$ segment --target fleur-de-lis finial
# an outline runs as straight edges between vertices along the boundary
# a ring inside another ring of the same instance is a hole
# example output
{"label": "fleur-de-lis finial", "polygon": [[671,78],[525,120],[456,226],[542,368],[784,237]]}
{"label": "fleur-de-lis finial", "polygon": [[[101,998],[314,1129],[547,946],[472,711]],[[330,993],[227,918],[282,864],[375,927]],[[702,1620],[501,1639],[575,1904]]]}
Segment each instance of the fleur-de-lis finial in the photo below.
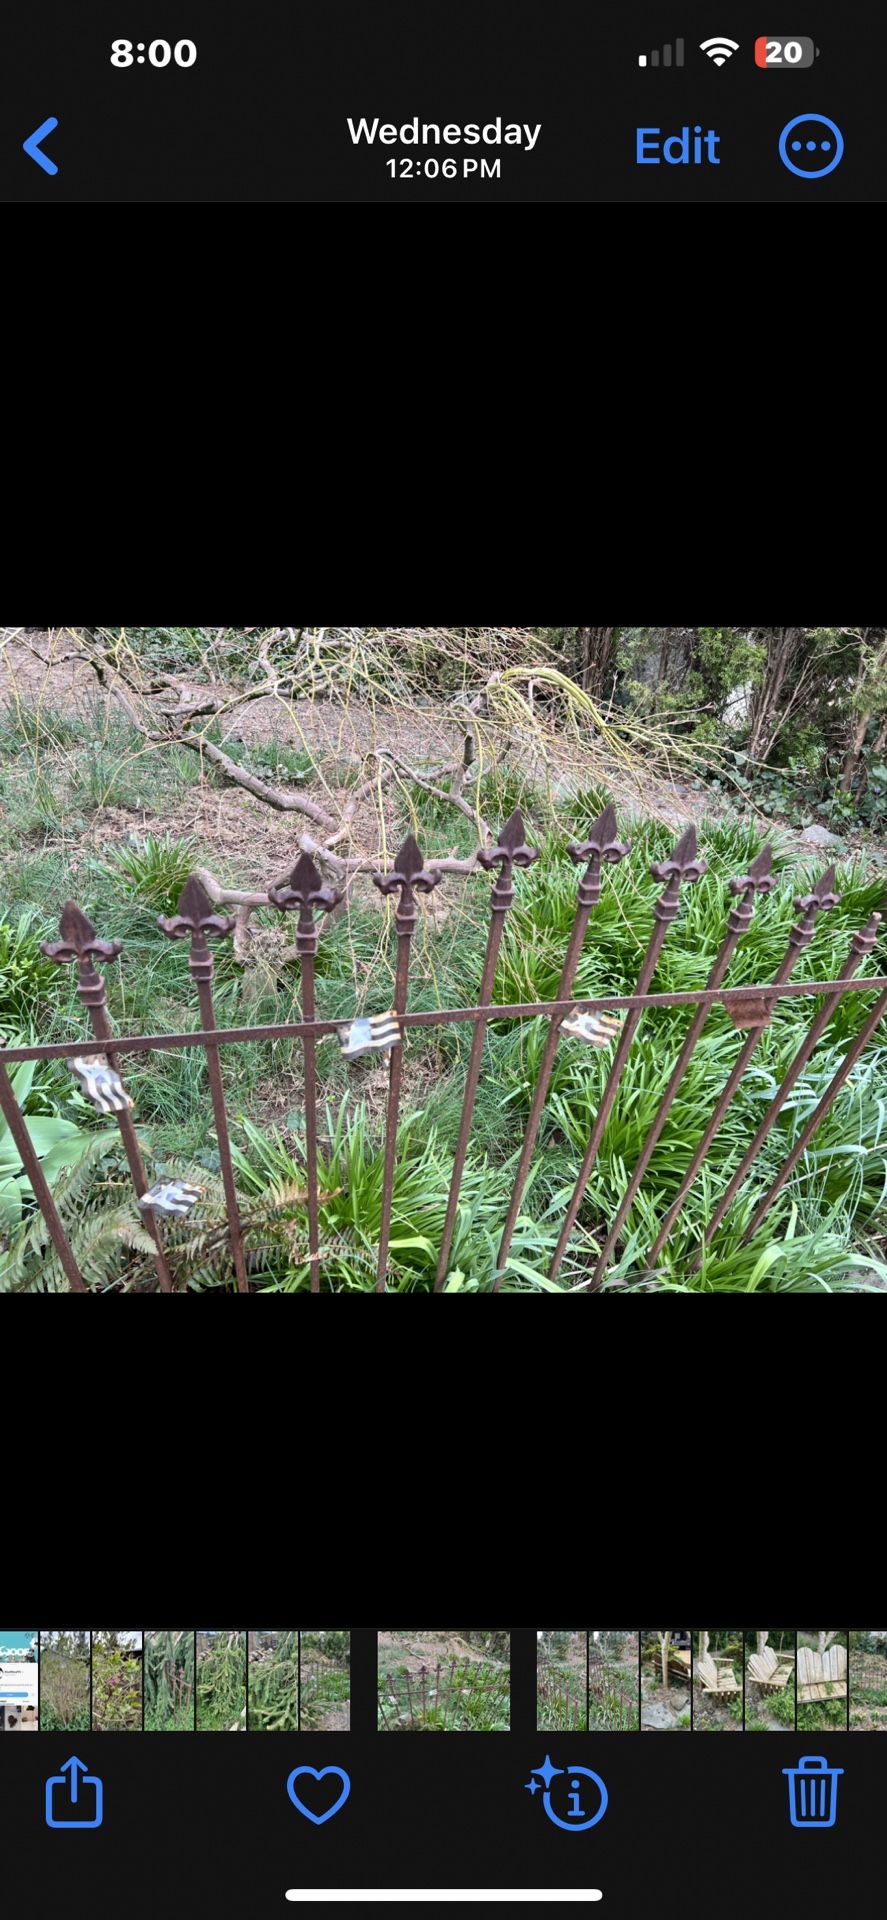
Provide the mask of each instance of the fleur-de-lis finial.
{"label": "fleur-de-lis finial", "polygon": [[417,918],[416,891],[427,894],[437,886],[443,875],[435,868],[425,869],[422,853],[413,834],[409,833],[395,857],[395,866],[386,874],[376,873],[371,876],[373,883],[384,896],[399,889],[400,893],[395,916],[398,933],[411,931]]}
{"label": "fleur-de-lis finial", "polygon": [[679,888],[683,881],[695,882],[707,871],[708,863],[697,857],[697,841],[695,828],[691,825],[686,830],[666,860],[651,864],[650,873],[653,878],[667,883],[665,891],[653,906],[653,913],[658,920],[672,921],[677,913]]}
{"label": "fleur-de-lis finial", "polygon": [[764,844],[760,849],[745,874],[731,879],[729,883],[731,892],[739,897],[728,913],[728,925],[734,933],[743,934],[752,921],[755,895],[769,893],[775,884],[775,877],[771,874],[773,850],[769,844]]}
{"label": "fleur-de-lis finial", "polygon": [[282,911],[299,908],[296,941],[298,954],[315,954],[317,949],[317,932],[314,921],[315,911],[329,912],[343,898],[342,893],[323,886],[321,873],[309,853],[303,852],[286,880],[268,889],[268,901]]}
{"label": "fleur-de-lis finial", "polygon": [[196,979],[212,979],[213,961],[207,945],[208,936],[223,937],[231,932],[235,924],[235,917],[215,914],[208,894],[197,876],[192,874],[186,883],[179,898],[176,914],[170,917],[159,916],[158,925],[170,938],[182,938],[190,933],[192,940],[190,963],[192,973]]}
{"label": "fleur-de-lis finial", "polygon": [[497,844],[487,849],[478,850],[477,863],[489,872],[499,864],[499,870],[492,890],[491,901],[493,912],[505,912],[513,899],[514,890],[510,880],[513,866],[526,868],[539,858],[539,850],[526,843],[523,816],[520,808],[516,808],[501,830]]}
{"label": "fleur-de-lis finial", "polygon": [[617,824],[614,804],[610,802],[604,808],[593,824],[586,839],[580,843],[571,840],[567,846],[567,854],[576,865],[586,863],[586,870],[579,883],[578,898],[582,907],[592,907],[599,901],[601,893],[601,867],[604,862],[614,863],[626,856],[630,850],[631,842],[621,842],[616,839]]}
{"label": "fleur-de-lis finial", "polygon": [[870,917],[864,928],[855,932],[852,938],[851,945],[853,952],[859,955],[870,952],[876,943],[879,924],[882,916],[876,911]]}
{"label": "fleur-de-lis finial", "polygon": [[802,916],[801,920],[794,924],[789,934],[789,944],[795,947],[807,946],[812,938],[818,912],[836,906],[841,897],[834,889],[836,874],[835,866],[831,865],[818,880],[810,894],[796,897],[794,903],[795,908]]}
{"label": "fleur-de-lis finial", "polygon": [[111,960],[117,957],[122,949],[122,942],[118,940],[105,941],[99,938],[93,925],[75,902],[70,900],[64,905],[60,918],[60,940],[55,942],[41,942],[41,949],[47,958],[59,963],[79,962],[78,996],[85,1005],[103,1006],[105,996],[104,981],[95,968],[94,959]]}

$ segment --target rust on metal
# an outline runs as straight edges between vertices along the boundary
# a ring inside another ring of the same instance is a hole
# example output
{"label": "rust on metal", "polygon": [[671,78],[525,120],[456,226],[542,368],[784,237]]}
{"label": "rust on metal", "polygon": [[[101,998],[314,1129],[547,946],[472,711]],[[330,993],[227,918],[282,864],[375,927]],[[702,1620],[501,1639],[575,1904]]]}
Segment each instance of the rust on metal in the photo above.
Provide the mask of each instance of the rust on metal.
{"label": "rust on metal", "polygon": [[[579,960],[590,915],[601,896],[601,871],[604,864],[615,864],[630,852],[630,841],[618,841],[615,807],[609,802],[594,822],[584,842],[568,842],[567,852],[572,862],[585,868],[577,888],[577,905],[569,943],[556,994],[556,1001],[568,1000]],[[548,1030],[509,1204],[497,1254],[497,1269],[493,1290],[499,1292],[529,1171],[554,1065],[561,1023],[552,1009]]]}
{"label": "rust on metal", "polygon": [[[766,1139],[786,1099],[793,1089],[842,997],[844,988],[827,996],[811,1025],[764,1116],[758,1129],[715,1209],[704,1235],[704,1242],[709,1242],[729,1208]],[[874,947],[881,915],[874,912],[864,928],[853,933],[848,954],[841,977],[849,982],[863,959]],[[701,1264],[701,1250],[693,1268]]]}
{"label": "rust on metal", "polygon": [[269,899],[282,911],[299,908],[296,942],[303,980],[303,1019],[266,1026],[217,1029],[213,1008],[210,938],[231,933],[235,919],[217,914],[196,875],[184,887],[176,913],[158,923],[172,938],[191,937],[191,971],[197,984],[202,1025],[195,1033],[114,1037],[107,1017],[105,983],[96,963],[117,958],[122,942],[102,940],[75,902],[65,903],[58,941],[43,943],[48,958],[78,962],[78,993],[89,1014],[98,1052],[85,1053],[83,1041],[0,1048],[0,1103],[65,1274],[74,1290],[87,1291],[7,1074],[9,1062],[36,1059],[66,1059],[99,1111],[116,1113],[144,1217],[155,1233],[155,1259],[162,1288],[173,1289],[153,1214],[185,1215],[201,1190],[176,1181],[160,1181],[148,1189],[117,1055],[202,1044],[207,1055],[233,1259],[240,1292],[249,1290],[234,1179],[219,1056],[220,1044],[281,1037],[303,1039],[306,1062],[306,1121],[312,1290],[318,1290],[318,1259],[316,1135],[315,1042],[337,1031],[346,1057],[382,1047],[391,1049],[377,1289],[384,1292],[391,1223],[403,1029],[469,1020],[474,1030],[435,1291],[445,1285],[487,1025],[491,1019],[547,1016],[548,1033],[502,1242],[493,1291],[499,1291],[560,1032],[615,1051],[550,1273],[557,1274],[615,1098],[628,1050],[645,1008],[689,1006],[692,1017],[668,1084],[593,1272],[576,1290],[597,1289],[712,1006],[722,1005],[746,1038],[647,1260],[654,1263],[756,1047],[781,998],[821,995],[821,1004],[705,1231],[706,1242],[715,1233],[842,997],[853,990],[880,996],[755,1213],[744,1239],[752,1239],[887,1009],[887,975],[853,979],[877,941],[879,914],[853,935],[846,959],[835,981],[790,981],[788,976],[812,938],[819,912],[837,903],[833,867],[796,903],[797,916],[773,982],[731,987],[723,985],[736,944],[751,923],[756,896],[773,888],[771,848],[763,846],[747,873],[729,882],[733,900],[724,937],[705,988],[656,994],[649,990],[663,941],[678,910],[680,886],[703,873],[692,827],[682,836],[671,856],[650,869],[664,890],[653,906],[654,924],[634,993],[578,998],[570,992],[590,912],[600,895],[602,865],[620,859],[628,848],[615,840],[615,812],[608,806],[582,846],[570,845],[573,860],[586,862],[557,998],[498,1007],[490,1001],[506,915],[514,899],[513,867],[530,865],[538,851],[527,845],[519,809],[503,827],[497,845],[480,852],[477,863],[495,875],[484,965],[476,1006],[407,1013],[410,943],[417,919],[417,894],[430,892],[442,875],[426,867],[414,836],[408,835],[390,873],[372,876],[383,895],[398,893],[395,915],[398,943],[394,1010],[343,1022],[315,1019],[313,970],[317,946],[316,913],[330,911],[340,896],[324,886],[311,856],[301,855],[288,878],[269,889]]}
{"label": "rust on metal", "polygon": [[[422,853],[414,836],[409,833],[395,858],[395,866],[386,874],[372,874],[373,883],[385,897],[398,892],[395,921],[398,944],[393,1012],[399,1017],[406,1009],[410,945],[418,914],[416,893],[429,894],[443,877],[436,868],[425,869]],[[387,1291],[386,1276],[390,1228],[403,1050],[402,1046],[392,1047],[389,1066],[389,1086],[386,1119],[384,1174],[376,1291]]]}
{"label": "rust on metal", "polygon": [[[707,1000],[696,1008],[658,1109],[619,1207],[610,1227],[589,1282],[591,1289],[599,1288],[614,1247],[638,1191],[667,1118],[714,1002]],[[751,923],[756,895],[769,893],[775,883],[772,874],[772,848],[766,843],[758,852],[745,875],[731,879],[730,888],[735,903],[728,912],[725,936],[708,978],[706,993],[716,990],[724,978],[738,942]]]}
{"label": "rust on metal", "polygon": [[762,1028],[772,1021],[772,1001],[763,994],[750,994],[731,1003],[728,1009],[729,1017],[736,1029]]}
{"label": "rust on metal", "polygon": [[[538,857],[538,850],[526,843],[522,811],[516,808],[502,829],[496,846],[478,851],[477,862],[488,872],[498,870],[491,892],[491,917],[479,995],[479,1002],[488,1003],[492,992],[505,918],[514,898],[513,867],[528,868]],[[475,1023],[450,1189],[435,1284],[435,1292],[442,1291],[446,1280],[457,1212],[459,1190],[473,1115],[486,1031],[487,1019]]]}
{"label": "rust on metal", "polygon": [[849,1048],[840,1067],[836,1071],[828,1087],[801,1132],[774,1181],[761,1201],[743,1238],[746,1243],[753,1237],[812,1138],[887,1010],[887,989],[881,994],[856,1038]]}
{"label": "rust on metal", "polygon": [[[302,853],[286,881],[269,889],[269,901],[281,911],[298,909],[296,944],[300,965],[303,1016],[307,1022],[315,1020],[315,987],[314,962],[317,949],[318,933],[314,917],[316,912],[328,913],[339,903],[343,894],[325,886],[318,868],[309,854]],[[307,1032],[303,1041],[305,1092],[307,1197],[311,1267],[310,1291],[320,1291],[319,1250],[319,1212],[317,1166],[316,1072],[315,1035]]]}
{"label": "rust on metal", "polygon": [[[728,1010],[732,1000],[747,996],[748,987],[684,990],[644,994],[591,996],[493,1005],[479,1005],[409,1012],[397,1016],[399,1029],[478,1021],[485,1018],[529,1019],[545,1015],[568,1015],[577,1006],[588,1011],[619,1010],[722,1004]],[[177,1050],[210,1042],[219,1045],[301,1038],[312,1031],[318,1039],[339,1032],[341,1019],[310,1022],[302,1021],[157,1034],[115,1036],[114,1047],[118,1053]],[[0,1061],[15,1064],[27,1059],[68,1059],[82,1052],[83,1041],[37,1043],[11,1047],[0,1046]],[[779,998],[801,998],[835,991],[843,983],[833,980],[787,981],[779,990]],[[887,986],[887,975],[876,975],[863,982],[867,991],[880,991]],[[767,995],[772,991],[772,983],[762,983],[760,990]]]}
{"label": "rust on metal", "polygon": [[[748,1035],[715,1105],[711,1118],[705,1129],[673,1202],[660,1227],[648,1256],[650,1267],[655,1263],[678,1217],[685,1197],[696,1178],[713,1139],[760,1040],[762,1028],[753,1028]],[[795,907],[800,916],[789,932],[787,949],[774,978],[774,987],[778,988],[784,983],[803,950],[812,939],[818,913],[837,904],[840,896],[834,891],[835,869],[833,864],[823,874],[810,894],[795,898]]]}
{"label": "rust on metal", "polygon": [[[654,925],[638,978],[636,992],[645,993],[651,981],[668,928],[677,914],[681,883],[698,881],[707,870],[707,862],[698,857],[695,827],[690,826],[684,833],[668,858],[651,866],[651,876],[666,885],[653,907]],[[581,1206],[589,1177],[596,1158],[627,1059],[630,1046],[642,1013],[633,1011],[626,1018],[617,1045],[599,1107],[567,1211],[549,1271],[549,1278],[554,1279],[558,1273]]]}
{"label": "rust on metal", "polygon": [[21,1159],[24,1171],[29,1181],[62,1267],[74,1291],[89,1291],[76,1260],[29,1134],[4,1062],[0,1061],[0,1106]]}
{"label": "rust on metal", "polygon": [[[132,1101],[122,1083],[118,1060],[113,1048],[113,1033],[107,1012],[105,979],[95,967],[95,960],[112,961],[122,952],[121,940],[100,940],[92,923],[73,900],[67,901],[61,911],[59,941],[41,943],[47,957],[59,964],[78,963],[77,995],[87,1011],[94,1036],[101,1043],[106,1062],[98,1062],[93,1074],[82,1076],[84,1084],[98,1110],[115,1112],[137,1200],[148,1184],[139,1142],[131,1116]],[[146,1224],[154,1242],[154,1260],[161,1291],[173,1292],[173,1283],[159,1226],[151,1217]],[[76,1058],[71,1067],[77,1072]]]}
{"label": "rust on metal", "polygon": [[[212,991],[214,963],[208,944],[209,937],[225,937],[234,929],[234,917],[217,915],[201,882],[192,874],[182,891],[175,915],[158,917],[158,926],[172,939],[191,937],[190,969],[197,986],[204,1031],[213,1034],[216,1025]],[[229,1236],[239,1292],[249,1292],[240,1219],[236,1193],[218,1046],[212,1038],[204,1041],[227,1212]]]}

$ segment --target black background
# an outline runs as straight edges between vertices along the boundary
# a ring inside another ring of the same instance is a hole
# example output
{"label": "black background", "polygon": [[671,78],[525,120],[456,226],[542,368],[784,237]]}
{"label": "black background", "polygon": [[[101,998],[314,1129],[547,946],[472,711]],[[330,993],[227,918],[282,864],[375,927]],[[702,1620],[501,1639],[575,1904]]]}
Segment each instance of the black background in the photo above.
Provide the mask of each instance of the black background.
{"label": "black background", "polygon": [[[836,1828],[808,1832],[790,1827],[784,1766],[795,1766],[802,1750],[820,1750],[820,1737],[789,1735],[584,1736],[534,1733],[535,1631],[512,1630],[512,1732],[425,1738],[375,1733],[376,1631],[353,1630],[352,1732],[303,1735],[49,1735],[0,1741],[5,1910],[39,1917],[66,1911],[100,1916],[208,1914],[274,1916],[299,1911],[283,1899],[290,1886],[600,1886],[604,1918],[655,1915],[863,1916],[883,1912],[883,1807],[887,1784],[887,1739],[862,1733],[824,1738],[829,1764],[843,1766]],[[553,1827],[524,1784],[548,1750],[557,1764],[590,1765],[607,1783],[610,1805],[599,1827],[574,1835]],[[42,1783],[75,1751],[105,1781],[104,1825],[97,1831],[47,1830]],[[351,1797],[330,1823],[315,1829],[294,1810],[285,1792],[288,1773],[302,1763],[342,1765],[351,1777]]]}
{"label": "black background", "polygon": [[[12,201],[449,201],[822,201],[884,199],[885,165],[880,129],[887,35],[884,14],[838,9],[813,0],[774,19],[743,0],[720,4],[601,6],[594,0],[286,0],[253,0],[249,8],[221,7],[212,0],[99,0],[82,10],[59,0],[18,1],[4,28],[2,194]],[[353,147],[346,126],[347,115],[392,120],[542,122],[537,147]],[[777,158],[778,133],[789,118],[807,111],[829,115],[845,134],[845,156],[833,175],[818,181],[792,177]],[[720,133],[720,166],[636,166],[635,127],[660,125],[664,135],[697,122]],[[389,179],[385,162],[401,155],[502,159],[501,180]],[[199,55],[193,70],[110,67],[111,41],[122,37],[137,41],[194,39]],[[753,41],[761,32],[809,33],[822,50],[812,71],[762,72],[753,65]],[[685,38],[687,66],[682,70],[639,71],[636,56],[680,34]],[[50,179],[20,150],[22,141],[51,114],[60,124],[45,144],[60,170]],[[739,52],[719,70],[698,50],[698,42],[719,31],[739,41]]]}

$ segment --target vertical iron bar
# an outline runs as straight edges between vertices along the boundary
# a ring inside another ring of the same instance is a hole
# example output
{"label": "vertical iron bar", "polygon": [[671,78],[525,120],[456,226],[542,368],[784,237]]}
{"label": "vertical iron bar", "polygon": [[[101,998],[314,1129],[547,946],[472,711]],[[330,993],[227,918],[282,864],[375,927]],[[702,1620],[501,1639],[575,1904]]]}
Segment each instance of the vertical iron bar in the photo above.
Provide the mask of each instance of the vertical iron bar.
{"label": "vertical iron bar", "polygon": [[[648,1256],[649,1267],[653,1265],[666,1241],[679,1214],[685,1198],[696,1177],[746,1068],[759,1044],[764,1028],[759,1025],[749,1033],[720,1095],[676,1196],[664,1219]],[[837,904],[839,896],[831,890],[835,879],[835,869],[832,865],[821,877],[810,894],[796,899],[794,905],[803,917],[790,930],[787,950],[774,978],[774,986],[782,985],[793,969],[802,951],[812,940],[817,912]]]}
{"label": "vertical iron bar", "polygon": [[[269,901],[281,911],[299,906],[296,946],[300,962],[303,1021],[315,1020],[314,965],[318,937],[314,921],[315,908],[329,913],[343,895],[323,887],[320,873],[310,855],[302,853],[287,881],[269,889]],[[306,1151],[309,1231],[310,1291],[320,1291],[319,1260],[319,1210],[317,1160],[316,1079],[315,1037],[311,1032],[303,1038],[305,1093]]]}
{"label": "vertical iron bar", "polygon": [[[770,1131],[779,1111],[792,1090],[843,996],[840,991],[827,996],[806,1037],[798,1050],[757,1131],[704,1232],[704,1242],[709,1242],[730,1206]],[[853,934],[850,951],[838,977],[848,980],[854,975],[864,955],[873,949],[881,916],[875,912],[864,929]],[[701,1251],[693,1265],[701,1264]]]}
{"label": "vertical iron bar", "polygon": [[[605,861],[615,863],[629,853],[630,843],[616,841],[616,816],[613,804],[609,803],[594,822],[585,843],[568,843],[567,851],[574,864],[587,863],[577,891],[577,906],[569,943],[555,997],[564,1000],[570,994],[590,915],[601,896],[601,867]],[[550,1021],[507,1213],[497,1255],[497,1270],[493,1291],[499,1291],[527,1178],[551,1078],[563,1015],[552,1015]]]}
{"label": "vertical iron bar", "polygon": [[[677,914],[679,889],[682,881],[697,881],[707,869],[707,863],[696,858],[696,829],[691,826],[680,839],[667,861],[654,863],[650,870],[653,878],[666,881],[665,889],[653,908],[655,922],[635,989],[640,995],[647,992],[669,926]],[[629,1011],[620,1035],[602,1098],[549,1271],[549,1277],[554,1279],[559,1271],[569,1239],[573,1231],[590,1175],[616,1095],[633,1037],[642,1016],[641,1009]]]}
{"label": "vertical iron bar", "polygon": [[[78,964],[77,992],[82,1005],[87,1009],[94,1036],[100,1043],[111,1069],[120,1074],[118,1059],[113,1050],[113,1032],[107,1015],[105,982],[95,966],[93,956],[107,961],[118,957],[122,949],[121,941],[100,941],[93,925],[73,901],[67,901],[60,916],[60,941],[42,943],[42,950],[51,960],[61,963],[76,960]],[[115,1111],[138,1203],[148,1185],[140,1147],[129,1108]],[[141,1215],[155,1245],[154,1259],[161,1290],[174,1291],[159,1225],[149,1211]]]}
{"label": "vertical iron bar", "polygon": [[75,1291],[89,1291],[78,1266],[28,1132],[5,1065],[0,1060],[0,1106],[18,1151],[61,1265]]}
{"label": "vertical iron bar", "polygon": [[[525,844],[523,815],[516,808],[502,830],[496,847],[478,852],[477,861],[489,872],[499,863],[499,870],[491,894],[491,918],[478,1004],[489,1004],[506,915],[513,901],[512,869],[514,865],[525,868],[538,858],[538,850]],[[455,1224],[460,1184],[469,1137],[484,1046],[487,1020],[475,1021],[459,1131],[434,1291],[442,1291],[446,1277]]]}
{"label": "vertical iron bar", "polygon": [[[694,1014],[659,1107],[591,1277],[590,1288],[597,1288],[604,1274],[612,1251],[642,1181],[698,1040],[711,1011],[711,1005],[701,1005]],[[750,865],[748,874],[730,881],[731,892],[740,896],[728,913],[728,930],[706,983],[707,989],[713,989],[721,984],[738,941],[751,923],[755,891],[766,893],[775,884],[771,875],[772,849],[765,845]]]}
{"label": "vertical iron bar", "polygon": [[748,1242],[754,1235],[810,1141],[882,1018],[887,1010],[887,989],[879,997],[867,1020],[849,1049],[814,1111],[807,1122],[774,1181],[761,1201],[743,1238],[743,1243]]}
{"label": "vertical iron bar", "polygon": [[[317,1156],[316,1077],[315,1037],[311,1034],[304,1037],[303,1048],[305,1091],[307,1198],[309,1229],[310,1291],[320,1292],[319,1258],[319,1214]],[[303,1019],[313,1021],[315,1017],[314,974],[314,950],[300,954]]]}
{"label": "vertical iron bar", "polygon": [[[202,1026],[206,1032],[216,1027],[212,989],[214,962],[207,943],[209,936],[226,936],[235,925],[234,917],[215,916],[209,898],[196,876],[191,875],[179,899],[176,916],[159,918],[158,925],[171,939],[191,935],[190,969],[197,986]],[[208,1069],[228,1221],[229,1237],[239,1292],[249,1291],[231,1155],[218,1046],[207,1040],[204,1045]]]}
{"label": "vertical iron bar", "polygon": [[[375,874],[371,878],[383,896],[398,890],[399,896],[395,912],[398,946],[394,1003],[394,1011],[397,1016],[406,1012],[410,945],[417,918],[416,891],[428,894],[439,882],[442,876],[437,869],[425,869],[421,852],[414,836],[408,834],[396,857],[394,867],[387,875]],[[387,1291],[386,1274],[391,1215],[402,1063],[403,1037],[391,1050],[390,1057],[382,1205],[376,1291]]]}

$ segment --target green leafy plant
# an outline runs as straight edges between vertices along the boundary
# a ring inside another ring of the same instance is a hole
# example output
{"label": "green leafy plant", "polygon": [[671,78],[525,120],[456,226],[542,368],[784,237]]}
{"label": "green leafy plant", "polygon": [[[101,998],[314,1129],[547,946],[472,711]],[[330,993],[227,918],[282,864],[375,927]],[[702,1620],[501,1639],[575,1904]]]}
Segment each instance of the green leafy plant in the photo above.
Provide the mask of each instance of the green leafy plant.
{"label": "green leafy plant", "polygon": [[9,1036],[10,1030],[35,1022],[43,1004],[57,996],[59,971],[40,951],[40,924],[34,911],[26,910],[15,921],[0,916],[0,1033]]}
{"label": "green leafy plant", "polygon": [[148,836],[113,848],[104,871],[112,881],[118,880],[128,897],[139,900],[160,913],[171,914],[174,910],[181,891],[201,857],[198,845],[192,838],[178,838],[167,833],[160,837]]}
{"label": "green leafy plant", "polygon": [[266,1732],[283,1731],[297,1731],[299,1726],[299,1635],[297,1631],[283,1633],[251,1632],[249,1646],[249,1729]]}
{"label": "green leafy plant", "polygon": [[246,1635],[242,1632],[219,1631],[215,1632],[199,1632],[197,1638],[197,1731],[217,1730],[246,1731],[247,1709],[247,1664]]}
{"label": "green leafy plant", "polygon": [[[42,1173],[51,1187],[64,1168],[74,1168],[87,1154],[94,1158],[114,1137],[110,1132],[98,1133],[81,1129],[77,1124],[54,1113],[25,1114],[24,1119],[31,1144],[40,1162]],[[5,1234],[10,1235],[21,1224],[24,1206],[33,1196],[32,1185],[22,1169],[21,1157],[5,1117],[0,1117],[0,1223]],[[19,1064],[9,1076],[20,1108],[24,1106],[30,1093],[37,1065],[33,1060]],[[3,1259],[0,1255],[0,1283],[3,1283]]]}
{"label": "green leafy plant", "polygon": [[151,1631],[144,1634],[144,1687],[145,1699],[144,1720],[145,1730],[156,1731],[194,1730],[194,1656],[195,1640],[193,1631]]}
{"label": "green leafy plant", "polygon": [[88,1632],[44,1631],[41,1635],[39,1661],[40,1723],[42,1731],[87,1731],[90,1724],[90,1649]]}
{"label": "green leafy plant", "polygon": [[142,1729],[142,1655],[115,1632],[92,1634],[92,1730],[119,1731]]}

